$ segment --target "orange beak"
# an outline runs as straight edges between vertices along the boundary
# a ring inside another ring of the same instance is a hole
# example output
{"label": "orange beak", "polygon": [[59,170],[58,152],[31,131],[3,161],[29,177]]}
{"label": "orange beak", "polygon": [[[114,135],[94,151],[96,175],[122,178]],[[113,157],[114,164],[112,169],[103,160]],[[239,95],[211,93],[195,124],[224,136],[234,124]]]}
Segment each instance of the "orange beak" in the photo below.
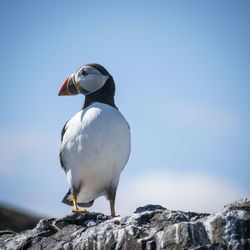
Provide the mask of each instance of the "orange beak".
{"label": "orange beak", "polygon": [[74,80],[73,81],[74,77],[74,74],[73,74],[67,78],[61,88],[58,94],[60,96],[69,96],[78,95],[79,93]]}
{"label": "orange beak", "polygon": [[67,96],[72,94],[68,91],[68,86],[69,78],[71,77],[68,77],[65,81],[60,90],[58,94],[58,96],[63,96],[61,95]]}

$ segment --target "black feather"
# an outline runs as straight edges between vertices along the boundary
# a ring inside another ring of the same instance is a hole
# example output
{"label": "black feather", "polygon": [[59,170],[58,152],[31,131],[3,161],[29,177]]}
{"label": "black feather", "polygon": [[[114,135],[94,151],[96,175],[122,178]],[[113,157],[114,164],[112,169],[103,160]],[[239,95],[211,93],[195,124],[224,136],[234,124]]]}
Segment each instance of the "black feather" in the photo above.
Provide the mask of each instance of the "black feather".
{"label": "black feather", "polygon": [[61,143],[63,141],[63,137],[66,131],[66,126],[68,122],[69,121],[67,121],[64,126],[61,132]]}
{"label": "black feather", "polygon": [[[66,173],[66,167],[64,166],[63,157],[62,151],[60,151],[59,155],[61,166],[64,170]],[[68,122],[69,121],[67,121],[63,128],[61,132],[61,143],[63,141],[63,137],[66,131],[66,126]]]}

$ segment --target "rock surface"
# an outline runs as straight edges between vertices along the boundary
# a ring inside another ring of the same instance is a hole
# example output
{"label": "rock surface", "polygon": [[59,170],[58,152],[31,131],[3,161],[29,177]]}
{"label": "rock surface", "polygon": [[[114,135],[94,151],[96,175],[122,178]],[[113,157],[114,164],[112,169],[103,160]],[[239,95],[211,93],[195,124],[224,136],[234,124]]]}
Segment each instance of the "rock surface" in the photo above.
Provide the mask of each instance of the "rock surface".
{"label": "rock surface", "polygon": [[0,232],[0,249],[130,249],[134,250],[139,249],[242,249],[250,249],[250,199],[242,199],[226,206],[222,211],[212,215],[199,213],[176,211],[168,210],[158,205],[148,205],[137,209],[132,215],[112,218],[108,216],[98,213],[72,213],[64,218],[56,219],[41,219],[34,229],[18,233],[4,231]]}

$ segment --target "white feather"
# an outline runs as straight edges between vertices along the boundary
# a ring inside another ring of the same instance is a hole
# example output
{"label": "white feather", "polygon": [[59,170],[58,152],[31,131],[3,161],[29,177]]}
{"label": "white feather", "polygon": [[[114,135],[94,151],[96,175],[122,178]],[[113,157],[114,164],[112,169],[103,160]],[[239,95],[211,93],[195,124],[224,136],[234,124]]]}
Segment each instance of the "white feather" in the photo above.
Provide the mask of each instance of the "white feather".
{"label": "white feather", "polygon": [[[84,66],[78,70],[75,74],[75,81],[79,83],[80,83],[80,85],[90,93],[91,93],[101,88],[106,82],[109,77],[100,73],[98,70],[93,67],[89,66]],[[82,69],[84,69],[88,74],[85,76],[82,75]]]}
{"label": "white feather", "polygon": [[70,186],[77,185],[82,182],[83,184],[78,197],[78,202],[88,202],[104,194],[105,188],[109,187],[111,183],[116,187],[118,184],[120,174],[128,160],[130,152],[130,131],[128,123],[118,110],[108,105],[96,102],[85,109],[77,113],[67,124],[61,147],[63,157],[63,161],[65,166],[68,180]]}

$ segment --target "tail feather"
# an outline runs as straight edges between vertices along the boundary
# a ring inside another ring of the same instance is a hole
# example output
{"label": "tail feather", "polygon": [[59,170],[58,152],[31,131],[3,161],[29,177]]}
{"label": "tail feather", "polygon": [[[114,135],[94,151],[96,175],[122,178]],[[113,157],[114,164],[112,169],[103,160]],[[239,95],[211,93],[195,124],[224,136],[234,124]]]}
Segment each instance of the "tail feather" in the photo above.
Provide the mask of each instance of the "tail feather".
{"label": "tail feather", "polygon": [[[62,201],[62,203],[64,203],[68,205],[73,206],[72,195],[70,188],[69,190],[64,197]],[[93,199],[92,201],[91,201],[87,203],[78,203],[77,201],[77,205],[79,205],[81,207],[91,207],[93,205],[94,201]]]}

